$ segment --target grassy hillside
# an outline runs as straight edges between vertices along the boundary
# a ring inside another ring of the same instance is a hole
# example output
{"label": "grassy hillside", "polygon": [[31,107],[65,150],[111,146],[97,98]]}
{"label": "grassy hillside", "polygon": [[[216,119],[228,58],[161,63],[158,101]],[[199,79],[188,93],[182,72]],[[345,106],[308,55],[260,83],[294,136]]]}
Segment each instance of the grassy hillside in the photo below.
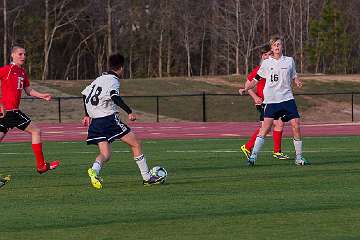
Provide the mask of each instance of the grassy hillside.
{"label": "grassy hillside", "polygon": [[[247,96],[239,96],[236,91],[244,82],[244,76],[231,77],[221,76],[220,77],[188,78],[177,77],[173,78],[151,79],[125,79],[121,81],[121,94],[125,96],[144,96],[142,97],[125,97],[126,102],[134,108],[144,121],[156,121],[156,108],[157,100],[155,96],[168,96],[159,98],[160,117],[160,121],[183,121],[202,121],[203,117],[203,98],[201,94],[203,92],[214,94],[233,94],[228,96],[206,96],[206,117],[208,121],[254,121],[258,118],[253,106],[252,100]],[[315,95],[305,96],[301,95],[296,97],[299,109],[302,114],[303,119],[307,121],[351,121],[351,95],[347,94],[338,95],[334,94],[327,95]],[[360,86],[359,82],[353,81],[342,81],[335,75],[333,80],[329,75],[327,80],[317,80],[317,76],[305,76],[304,85],[302,89],[294,89],[295,94],[313,93],[360,92]],[[34,82],[44,87],[56,90],[55,97],[60,92],[75,96],[80,96],[81,91],[90,81],[57,81]],[[62,113],[64,121],[72,121],[74,117],[73,114],[78,109],[82,109],[81,100],[62,100]],[[360,96],[355,94],[354,101],[355,105],[354,110],[355,116],[355,120],[360,120],[358,116],[360,112]],[[42,120],[52,111],[55,115],[50,120],[57,120],[57,103],[40,116]],[[180,94],[199,94],[192,96],[176,96],[170,97],[167,95],[177,95]],[[36,109],[38,104],[31,109]],[[78,117],[78,113],[74,116]]]}

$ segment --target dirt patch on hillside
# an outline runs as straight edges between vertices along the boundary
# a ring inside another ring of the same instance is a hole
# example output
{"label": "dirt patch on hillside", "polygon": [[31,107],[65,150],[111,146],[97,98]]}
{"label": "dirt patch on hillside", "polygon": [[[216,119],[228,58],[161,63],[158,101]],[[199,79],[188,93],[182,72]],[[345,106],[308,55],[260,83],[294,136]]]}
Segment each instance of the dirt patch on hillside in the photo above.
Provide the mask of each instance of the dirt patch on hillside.
{"label": "dirt patch on hillside", "polygon": [[245,81],[244,81],[242,76],[240,75],[232,75],[228,77],[220,76],[215,76],[199,77],[195,77],[190,79],[193,81],[204,82],[208,84],[219,86],[227,86],[237,88],[244,85]]}
{"label": "dirt patch on hillside", "polygon": [[[351,102],[337,102],[324,99],[316,99],[316,100],[309,96],[307,96],[308,100],[312,102],[316,105],[305,110],[301,112],[301,117],[302,121],[311,122],[351,122],[352,118],[352,111]],[[354,115],[355,119],[354,118],[355,122],[360,113],[360,105],[354,105]]]}

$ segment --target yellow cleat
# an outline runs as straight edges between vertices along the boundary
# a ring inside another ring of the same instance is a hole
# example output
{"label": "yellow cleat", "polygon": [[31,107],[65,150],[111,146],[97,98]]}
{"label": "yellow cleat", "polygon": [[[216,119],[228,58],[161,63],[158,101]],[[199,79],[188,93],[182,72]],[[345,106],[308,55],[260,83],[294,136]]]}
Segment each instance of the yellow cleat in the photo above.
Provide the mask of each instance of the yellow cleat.
{"label": "yellow cleat", "polygon": [[96,171],[91,168],[89,168],[88,171],[88,175],[89,175],[92,186],[97,189],[101,189],[102,188],[102,184],[103,180],[100,176],[97,176]]}
{"label": "yellow cleat", "polygon": [[0,175],[0,188],[4,186],[6,184],[11,180],[11,176],[10,175],[6,175],[8,176],[2,177]]}
{"label": "yellow cleat", "polygon": [[250,159],[249,158],[251,155],[251,151],[248,150],[245,145],[242,145],[240,148],[240,149],[243,153],[245,155],[246,159]]}
{"label": "yellow cleat", "polygon": [[290,158],[290,157],[282,152],[274,152],[273,155],[274,158],[281,160],[289,160]]}

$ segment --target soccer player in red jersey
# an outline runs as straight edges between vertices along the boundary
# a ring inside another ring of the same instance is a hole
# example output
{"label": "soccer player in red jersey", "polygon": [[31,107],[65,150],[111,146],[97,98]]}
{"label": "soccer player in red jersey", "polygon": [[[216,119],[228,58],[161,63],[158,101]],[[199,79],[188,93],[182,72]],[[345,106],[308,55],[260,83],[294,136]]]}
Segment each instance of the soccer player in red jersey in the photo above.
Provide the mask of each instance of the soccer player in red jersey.
{"label": "soccer player in red jersey", "polygon": [[24,48],[19,46],[14,46],[11,51],[12,62],[11,63],[0,68],[0,81],[1,85],[0,90],[0,142],[2,141],[9,129],[10,129],[15,127],[32,135],[32,148],[36,159],[37,171],[41,174],[56,168],[61,163],[58,161],[54,161],[49,163],[45,161],[42,149],[41,134],[41,130],[36,125],[32,123],[30,118],[19,109],[20,101],[23,90],[27,95],[43,99],[47,101],[51,101],[51,95],[47,93],[41,93],[31,88],[29,80],[23,67],[26,57],[26,52]]}
{"label": "soccer player in red jersey", "polygon": [[[275,120],[274,123],[273,137],[274,143],[273,157],[282,160],[286,160],[290,158],[281,151],[282,131],[283,131],[284,123],[280,120]],[[256,92],[252,90],[248,90],[249,95],[253,98],[256,107],[260,114],[260,122],[264,121],[264,106],[263,102],[264,98],[263,90],[265,86],[265,81],[267,81],[263,78],[258,81]],[[241,150],[247,158],[249,158],[257,136],[261,127],[258,127],[251,137],[247,143],[241,146]],[[269,45],[265,45],[261,50],[261,61],[268,59],[271,54],[271,49]],[[247,81],[251,82],[255,77],[261,65],[255,67],[247,77]]]}

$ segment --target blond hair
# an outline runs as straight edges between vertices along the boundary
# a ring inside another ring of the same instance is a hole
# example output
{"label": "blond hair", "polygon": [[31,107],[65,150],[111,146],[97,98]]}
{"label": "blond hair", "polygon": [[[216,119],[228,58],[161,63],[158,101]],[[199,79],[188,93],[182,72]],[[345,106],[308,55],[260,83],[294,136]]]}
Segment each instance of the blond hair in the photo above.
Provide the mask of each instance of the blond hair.
{"label": "blond hair", "polygon": [[20,49],[24,49],[25,51],[25,48],[19,45],[15,45],[13,46],[12,46],[11,50],[11,54],[15,52],[16,50]]}
{"label": "blond hair", "polygon": [[269,41],[269,45],[271,46],[276,42],[280,40],[282,43],[282,37],[279,35],[275,35],[271,37]]}

